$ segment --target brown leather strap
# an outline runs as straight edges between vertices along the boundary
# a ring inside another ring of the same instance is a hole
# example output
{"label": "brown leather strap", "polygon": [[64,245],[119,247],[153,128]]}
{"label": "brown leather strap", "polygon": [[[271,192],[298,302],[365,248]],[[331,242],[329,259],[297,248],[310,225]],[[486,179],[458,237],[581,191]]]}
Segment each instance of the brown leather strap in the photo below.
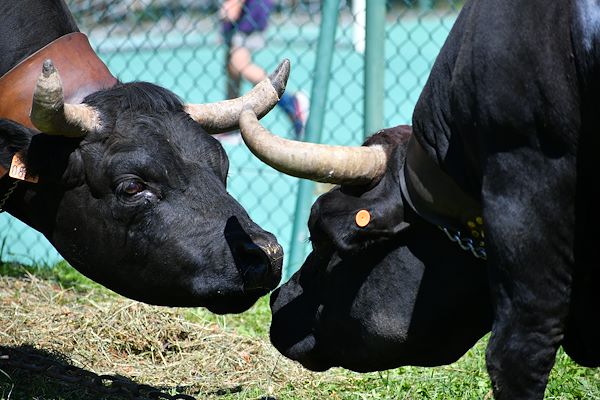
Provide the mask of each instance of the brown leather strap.
{"label": "brown leather strap", "polygon": [[28,127],[35,129],[29,118],[33,93],[37,79],[42,70],[42,64],[47,59],[51,59],[61,76],[66,103],[80,103],[86,96],[99,90],[111,87],[117,83],[117,79],[113,76],[91,47],[86,35],[79,32],[74,32],[61,37],[50,43],[15,66],[0,78],[0,118],[10,119]]}

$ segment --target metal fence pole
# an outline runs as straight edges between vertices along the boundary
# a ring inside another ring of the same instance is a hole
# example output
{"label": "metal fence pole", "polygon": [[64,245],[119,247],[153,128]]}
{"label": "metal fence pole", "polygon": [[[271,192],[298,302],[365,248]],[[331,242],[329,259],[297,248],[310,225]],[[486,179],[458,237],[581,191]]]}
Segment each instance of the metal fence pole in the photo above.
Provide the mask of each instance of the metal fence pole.
{"label": "metal fence pole", "polygon": [[365,120],[363,133],[365,138],[370,135],[383,128],[384,116],[384,84],[385,62],[384,48],[385,44],[385,24],[386,0],[372,0],[367,2],[366,7],[366,41],[364,61],[365,63],[365,73],[364,77],[365,93],[364,112]]}
{"label": "metal fence pole", "polygon": [[[336,31],[339,12],[339,0],[324,0],[322,4],[320,30],[317,48],[317,55],[314,70],[311,92],[311,102],[309,116],[305,131],[305,141],[316,143],[320,142],[330,78],[332,59],[334,50]],[[293,223],[290,249],[287,267],[283,272],[283,282],[287,281],[291,276],[301,265],[304,260],[307,235],[307,224],[312,198],[314,183],[302,178],[299,182]]]}

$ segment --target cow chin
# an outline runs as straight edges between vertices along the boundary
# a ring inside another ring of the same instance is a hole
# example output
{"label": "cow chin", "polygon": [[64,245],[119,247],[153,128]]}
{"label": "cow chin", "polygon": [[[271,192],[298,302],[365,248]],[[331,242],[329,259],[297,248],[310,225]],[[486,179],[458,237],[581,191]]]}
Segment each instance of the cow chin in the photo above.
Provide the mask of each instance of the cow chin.
{"label": "cow chin", "polygon": [[241,313],[247,310],[261,297],[266,294],[266,290],[264,293],[257,293],[253,295],[247,295],[244,297],[220,298],[215,300],[214,302],[210,301],[205,303],[203,306],[213,313],[222,315],[225,314],[236,314]]}
{"label": "cow chin", "polygon": [[275,348],[286,357],[299,362],[306,368],[315,371],[322,371],[339,366],[351,369],[365,369],[363,353],[368,354],[367,346],[359,332],[364,332],[364,324],[369,322],[363,318],[350,315],[357,299],[357,293],[370,269],[366,267],[356,268],[345,263],[338,256],[317,251],[313,251],[299,270],[289,280],[272,293],[270,300],[272,319],[270,330],[270,339]]}
{"label": "cow chin", "polygon": [[272,314],[272,320],[270,328],[270,339],[275,348],[282,354],[288,358],[300,362],[305,368],[315,371],[324,371],[334,366],[326,357],[321,357],[317,338],[313,331],[317,323],[319,306],[314,297],[310,295],[310,288],[303,288],[299,282],[300,274],[308,271],[299,271],[288,282],[277,289],[271,294],[270,303]]}
{"label": "cow chin", "polygon": [[306,368],[315,372],[323,372],[335,366],[331,363],[324,358],[320,357],[320,353],[317,350],[317,341],[314,335],[310,334],[308,336],[283,351],[279,349],[285,356],[293,360],[297,361]]}
{"label": "cow chin", "polygon": [[115,290],[118,293],[132,299],[146,303],[160,306],[181,307],[203,307],[216,314],[235,314],[244,312],[254,305],[259,298],[269,293],[267,288],[259,290],[245,291],[242,286],[224,288],[216,292],[212,289],[210,292],[200,291],[191,291],[183,293],[181,288],[172,291],[180,294],[166,297],[166,296],[148,293],[137,293],[130,290],[125,291]]}
{"label": "cow chin", "polygon": [[[270,340],[275,348],[286,357],[299,363],[311,371],[320,372],[339,366],[350,369],[365,371],[361,356],[353,350],[354,346],[349,343],[360,343],[350,332],[344,337],[330,337],[338,335],[342,332],[336,329],[330,330],[325,326],[336,325],[337,318],[322,317],[321,313],[323,306],[312,302],[309,298],[302,295],[296,296],[292,293],[299,289],[295,282],[289,282],[272,293],[271,298],[272,321],[270,329]],[[353,354],[349,357],[350,363],[344,360],[344,354]],[[345,319],[342,315],[340,322]]]}
{"label": "cow chin", "polygon": [[[278,303],[272,300],[277,298],[278,290],[272,294],[271,305],[273,309],[273,318],[270,330],[270,339],[275,348],[286,357],[290,359],[298,362],[308,369],[317,372],[324,371],[334,366],[330,361],[320,355],[318,348],[318,341],[314,334],[309,331],[310,325],[297,325],[297,322],[291,321],[294,317],[294,313],[278,314]],[[303,316],[297,315],[295,317],[303,318]]]}

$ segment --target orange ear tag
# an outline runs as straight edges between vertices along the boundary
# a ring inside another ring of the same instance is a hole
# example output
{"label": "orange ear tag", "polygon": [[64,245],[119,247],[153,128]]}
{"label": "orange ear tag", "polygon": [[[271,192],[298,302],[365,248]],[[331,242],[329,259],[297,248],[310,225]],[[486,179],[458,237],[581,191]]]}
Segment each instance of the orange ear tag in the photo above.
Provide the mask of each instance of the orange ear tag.
{"label": "orange ear tag", "polygon": [[371,217],[370,213],[366,210],[361,210],[357,212],[355,217],[355,221],[358,226],[362,228],[367,226],[369,224]]}

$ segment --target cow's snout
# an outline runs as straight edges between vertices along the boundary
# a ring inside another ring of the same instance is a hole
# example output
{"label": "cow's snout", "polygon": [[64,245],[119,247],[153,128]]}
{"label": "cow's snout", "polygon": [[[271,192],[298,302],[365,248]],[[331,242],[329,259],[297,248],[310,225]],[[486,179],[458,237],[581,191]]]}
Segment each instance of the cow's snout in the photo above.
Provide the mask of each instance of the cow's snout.
{"label": "cow's snout", "polygon": [[281,268],[283,256],[283,251],[281,247],[277,242],[271,241],[262,241],[242,240],[233,245],[232,252],[235,260],[243,280],[244,288],[246,291],[263,290],[271,290],[278,284],[281,276]]}
{"label": "cow's snout", "polygon": [[283,249],[278,243],[273,235],[262,230],[249,232],[243,229],[237,218],[231,218],[227,223],[225,231],[225,236],[235,263],[243,282],[243,287],[246,292],[261,292],[265,293],[273,289],[278,285],[281,278],[281,271],[283,260]]}

